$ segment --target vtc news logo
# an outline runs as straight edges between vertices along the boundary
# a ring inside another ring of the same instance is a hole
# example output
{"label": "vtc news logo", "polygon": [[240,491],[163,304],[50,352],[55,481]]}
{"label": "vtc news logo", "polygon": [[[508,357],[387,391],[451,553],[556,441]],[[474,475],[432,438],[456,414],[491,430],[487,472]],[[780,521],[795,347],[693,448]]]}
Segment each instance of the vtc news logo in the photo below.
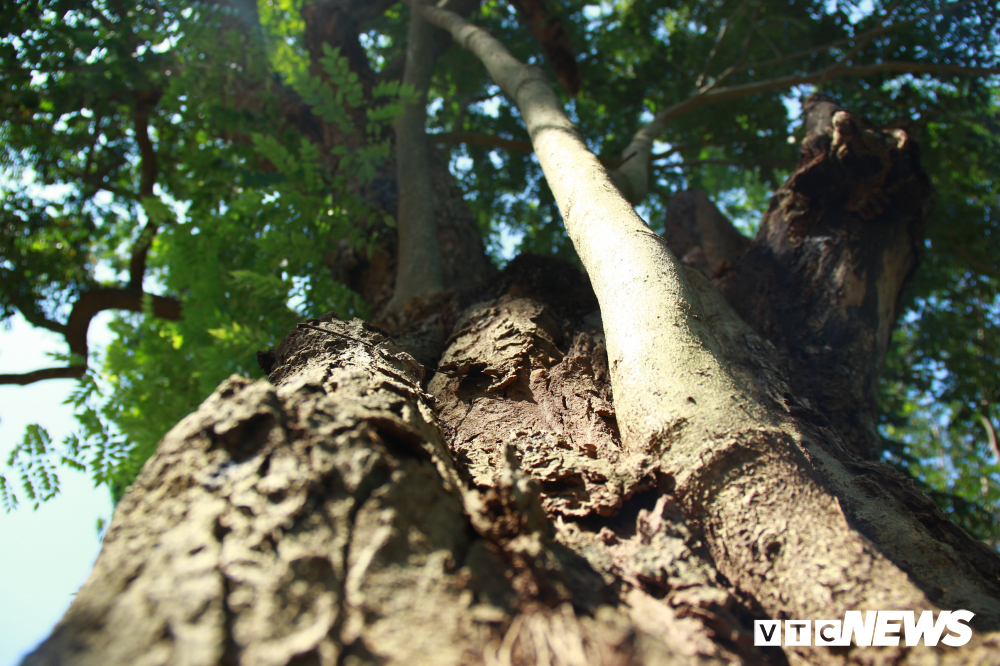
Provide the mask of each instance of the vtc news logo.
{"label": "vtc news logo", "polygon": [[847,646],[852,644],[852,638],[856,646],[899,646],[901,638],[907,648],[919,645],[936,646],[939,642],[951,647],[964,646],[972,638],[972,630],[967,623],[976,615],[968,610],[941,611],[935,619],[933,611],[923,611],[917,620],[914,611],[891,610],[887,611],[866,611],[862,619],[862,611],[847,611],[843,620],[785,620],[782,628],[782,622],[777,620],[754,621],[754,646]]}

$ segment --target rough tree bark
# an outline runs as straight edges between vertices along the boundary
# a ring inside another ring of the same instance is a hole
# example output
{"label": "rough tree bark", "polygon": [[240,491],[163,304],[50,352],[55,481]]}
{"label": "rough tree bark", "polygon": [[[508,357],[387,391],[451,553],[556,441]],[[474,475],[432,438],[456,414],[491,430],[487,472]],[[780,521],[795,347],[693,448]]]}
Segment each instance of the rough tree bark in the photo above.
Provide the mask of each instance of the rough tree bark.
{"label": "rough tree bark", "polygon": [[[59,625],[25,664],[785,664],[1000,664],[1000,557],[972,540],[894,469],[870,460],[872,396],[900,293],[915,267],[927,202],[918,151],[905,132],[875,129],[837,109],[806,138],[799,167],[775,197],[758,237],[745,248],[703,197],[689,194],[673,204],[667,241],[651,234],[575,135],[545,81],[457,16],[422,6],[420,12],[482,57],[497,81],[516,100],[588,275],[554,260],[522,256],[486,283],[388,321],[400,345],[369,324],[322,318],[301,323],[281,344],[268,382],[233,377],[167,436],[118,507],[95,569]],[[964,648],[754,648],[752,620],[840,618],[847,609],[972,609],[977,633]]]}

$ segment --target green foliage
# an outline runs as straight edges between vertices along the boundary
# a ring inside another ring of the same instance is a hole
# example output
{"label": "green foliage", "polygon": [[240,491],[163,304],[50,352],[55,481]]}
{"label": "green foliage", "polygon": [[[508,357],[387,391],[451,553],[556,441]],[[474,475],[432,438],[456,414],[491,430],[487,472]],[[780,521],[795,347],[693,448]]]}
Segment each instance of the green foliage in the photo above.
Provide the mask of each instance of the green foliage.
{"label": "green foliage", "polygon": [[[392,220],[371,210],[351,189],[371,178],[391,150],[387,130],[412,94],[390,81],[366,93],[342,56],[330,49],[322,62],[324,80],[307,72],[307,61],[279,48],[264,57],[234,29],[226,29],[227,14],[166,3],[130,10],[108,26],[109,8],[95,5],[60,9],[57,3],[4,8],[19,21],[3,43],[8,50],[2,66],[27,72],[5,81],[0,103],[19,111],[2,124],[5,169],[0,266],[0,319],[19,311],[32,323],[57,327],[80,292],[102,283],[120,283],[128,267],[129,248],[147,221],[159,226],[148,260],[147,286],[182,299],[183,319],[171,323],[145,314],[120,314],[110,326],[114,339],[71,399],[81,429],[57,448],[38,429],[30,431],[10,461],[29,500],[44,501],[58,492],[57,467],[64,465],[86,470],[118,500],[168,428],[190,412],[229,374],[260,376],[254,352],[274,346],[298,320],[332,311],[343,317],[368,316],[367,304],[330,275],[330,250],[342,246],[369,255]],[[256,111],[236,108],[225,95],[254,77],[268,59],[312,102],[314,113],[365,139],[355,150],[321,154],[315,143],[281,122],[280,102],[267,84],[254,90]],[[156,89],[156,113],[149,116],[149,132],[156,149],[157,187],[152,197],[138,194],[144,156],[134,134],[139,84]],[[18,500],[10,480],[0,477],[0,498],[9,510]],[[46,76],[31,75],[46,63],[55,68]],[[286,13],[277,32],[294,28]],[[98,98],[89,91],[95,77],[101,81]],[[54,197],[52,185],[68,185]],[[58,13],[64,21],[46,21]]]}
{"label": "green foliage", "polygon": [[[26,496],[34,502],[34,508],[38,508],[39,504],[55,496],[59,490],[59,479],[57,473],[57,465],[52,456],[51,438],[46,430],[37,424],[27,426],[23,440],[10,453],[6,463],[10,467],[16,469]],[[0,486],[0,498],[6,511],[16,507],[19,501],[6,480]]]}

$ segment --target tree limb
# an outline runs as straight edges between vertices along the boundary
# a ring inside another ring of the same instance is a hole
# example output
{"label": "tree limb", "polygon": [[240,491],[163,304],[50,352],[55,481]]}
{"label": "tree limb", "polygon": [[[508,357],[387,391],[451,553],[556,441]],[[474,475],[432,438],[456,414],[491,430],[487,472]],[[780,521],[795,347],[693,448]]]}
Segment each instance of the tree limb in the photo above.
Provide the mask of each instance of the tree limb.
{"label": "tree limb", "polygon": [[694,95],[657,113],[652,121],[637,131],[628,147],[623,151],[622,155],[636,154],[636,158],[630,160],[612,174],[616,184],[630,202],[636,204],[643,200],[648,192],[649,165],[653,142],[665,129],[668,122],[706,105],[749,96],[773,90],[820,82],[836,77],[845,76],[863,77],[881,73],[897,72],[916,73],[949,73],[980,76],[1000,74],[1000,67],[971,67],[955,65],[898,61],[888,61],[867,65],[843,65],[838,63],[820,70],[707,90]]}
{"label": "tree limb", "polygon": [[86,358],[88,351],[87,334],[91,320],[100,312],[113,309],[142,312],[144,298],[151,298],[153,314],[160,318],[175,321],[181,319],[181,305],[179,300],[168,297],[146,294],[141,291],[111,287],[98,287],[81,294],[74,305],[67,320],[65,337],[71,352]]}
{"label": "tree limb", "polygon": [[407,104],[395,127],[396,142],[398,198],[397,221],[398,242],[396,275],[393,295],[386,307],[386,313],[394,314],[415,298],[429,297],[443,290],[444,279],[437,235],[437,221],[434,214],[433,191],[430,175],[429,141],[426,132],[426,101],[434,66],[434,45],[435,27],[421,16],[420,12],[411,10],[410,16],[403,83],[413,88],[418,95],[415,103]]}
{"label": "tree limb", "polygon": [[[925,567],[911,579],[913,542],[946,558],[949,546],[921,535],[928,534],[909,504],[861,489],[860,474],[886,479],[893,472],[869,470],[843,455],[835,436],[816,443],[812,430],[780,415],[752,385],[738,381],[725,349],[744,350],[753,334],[705,279],[686,272],[661,239],[653,234],[621,195],[562,109],[556,94],[538,70],[519,62],[493,36],[450,13],[415,1],[410,5],[481,59],[496,83],[514,100],[526,126],[569,235],[594,288],[601,310],[616,414],[624,452],[656,452],[658,474],[669,480],[669,493],[692,519],[708,525],[706,543],[725,575],[739,576],[750,567],[773,568],[773,559],[751,539],[743,539],[749,510],[758,524],[781,525],[780,533],[808,534],[799,541],[781,540],[782,557],[794,546],[796,571],[820,570],[831,561],[855,561],[864,552],[865,574],[852,581],[851,598],[832,598],[825,587],[804,595],[797,580],[774,574],[753,579],[751,594],[769,615],[784,611],[800,617],[816,617],[817,609],[834,614],[890,597],[914,608],[936,608],[924,590],[955,574],[952,566]],[[742,482],[750,468],[756,478],[770,479],[750,509]],[[984,594],[974,599],[983,612],[995,612],[996,601]],[[970,569],[968,589],[979,590],[988,580]],[[859,514],[870,520],[864,532],[850,518]],[[796,484],[794,497],[788,492],[789,482]],[[897,526],[906,536],[895,538]]]}
{"label": "tree limb", "polygon": [[[154,189],[158,170],[156,152],[149,135],[149,119],[150,113],[162,95],[162,91],[158,90],[140,92],[136,97],[136,108],[133,114],[137,142],[140,152],[140,183],[139,192],[140,202],[147,198],[154,196]],[[134,244],[129,266],[129,289],[141,290],[149,251],[158,230],[158,225],[153,215],[147,214],[147,221]]]}
{"label": "tree limb", "polygon": [[546,6],[544,0],[511,0],[511,4],[515,7],[523,20],[541,46],[546,59],[553,70],[560,85],[574,98],[579,93],[581,86],[580,74],[574,53],[560,17],[549,10]]}
{"label": "tree limb", "polygon": [[66,367],[56,367],[41,369],[25,373],[4,374],[0,374],[0,385],[18,385],[25,386],[40,381],[65,378],[74,379],[79,379],[86,373],[87,365],[73,365]]}
{"label": "tree limb", "polygon": [[[83,364],[74,364],[67,367],[47,368],[21,374],[0,374],[0,384],[12,384],[25,385],[48,379],[61,378],[79,378],[86,372],[88,349],[87,335],[91,321],[100,312],[113,309],[140,312],[144,311],[143,303],[146,298],[151,299],[153,316],[173,321],[181,319],[181,305],[179,300],[168,297],[145,294],[141,291],[110,287],[99,287],[82,293],[74,304],[66,324],[60,325],[50,321],[51,326],[44,327],[62,334],[69,346],[71,354],[78,355],[85,360]],[[26,317],[34,325],[40,325]]]}

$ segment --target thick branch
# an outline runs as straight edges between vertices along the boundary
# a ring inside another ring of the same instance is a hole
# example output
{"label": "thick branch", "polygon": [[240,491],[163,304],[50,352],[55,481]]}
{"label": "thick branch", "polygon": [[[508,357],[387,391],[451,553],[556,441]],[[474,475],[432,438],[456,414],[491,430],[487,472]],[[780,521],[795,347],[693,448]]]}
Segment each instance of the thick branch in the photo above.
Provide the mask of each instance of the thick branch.
{"label": "thick branch", "polygon": [[88,353],[87,335],[92,318],[102,311],[116,309],[142,313],[144,298],[149,297],[151,301],[153,315],[160,318],[175,321],[181,319],[181,305],[178,300],[167,297],[145,294],[139,291],[118,288],[100,287],[80,294],[72,309],[66,325],[57,330],[51,326],[44,327],[63,334],[71,353],[84,359],[84,363],[60,368],[48,368],[21,374],[12,374],[0,375],[0,384],[16,384],[25,385],[38,381],[56,378],[80,378],[86,370],[86,361]]}
{"label": "thick branch", "polygon": [[[738,381],[728,355],[746,352],[750,332],[702,277],[697,290],[661,239],[652,234],[614,185],[560,107],[554,91],[537,70],[518,62],[495,38],[450,13],[425,5],[414,5],[427,19],[444,28],[484,63],[495,81],[517,104],[570,237],[594,287],[601,308],[615,406],[624,451],[657,455],[658,470],[689,516],[704,523],[709,546],[723,573],[748,593],[772,616],[780,612],[803,618],[840,613],[849,608],[871,607],[890,598],[908,608],[935,608],[918,584],[930,588],[956,575],[949,549],[931,536],[904,502],[873,495],[850,481],[858,478],[829,435],[805,434],[750,382]],[[795,583],[796,572],[821,571],[832,561],[864,569],[847,596],[833,596],[820,585],[809,591]],[[995,622],[1000,610],[983,586],[992,586],[980,572],[965,567],[960,590],[952,584],[954,599]],[[747,511],[753,511],[752,525],[781,525],[771,545],[747,536]],[[933,550],[940,564],[913,569],[913,549]],[[867,527],[864,537],[851,523],[843,507]]]}
{"label": "thick branch", "polygon": [[410,15],[407,49],[407,57],[403,83],[413,88],[417,94],[416,103],[408,104],[396,125],[397,179],[399,191],[397,219],[398,239],[397,271],[393,296],[387,306],[387,312],[395,313],[415,298],[432,296],[443,290],[443,274],[437,236],[437,224],[434,213],[434,198],[430,175],[430,162],[426,122],[426,100],[434,66],[434,27],[414,11]]}
{"label": "thick branch", "polygon": [[547,61],[552,68],[560,85],[574,98],[581,88],[581,80],[575,56],[561,19],[558,15],[554,15],[546,6],[544,0],[511,0],[511,4],[517,9],[522,19],[527,25],[536,39],[541,45]]}
{"label": "thick branch", "polygon": [[[136,100],[137,106],[133,115],[136,137],[140,152],[140,166],[141,174],[139,192],[140,201],[154,196],[154,188],[158,171],[156,152],[149,135],[149,116],[162,94],[158,89],[138,94]],[[141,291],[149,251],[158,229],[158,225],[152,216],[147,216],[147,221],[134,245],[129,268],[129,288]]]}
{"label": "thick branch", "polygon": [[848,76],[862,77],[891,72],[957,74],[979,76],[1000,74],[1000,67],[970,67],[955,65],[894,61],[866,65],[846,65],[836,64],[823,69],[803,74],[796,74],[731,86],[706,90],[660,111],[651,122],[639,130],[621,156],[635,155],[612,175],[616,184],[630,202],[636,204],[643,200],[648,193],[649,164],[654,140],[663,132],[669,122],[706,105],[754,95],[773,90],[826,81],[835,77]]}
{"label": "thick branch", "polygon": [[[492,36],[449,12],[414,4],[428,20],[450,31],[457,41],[481,59],[498,85],[515,101],[529,132],[540,163],[560,209],[569,234],[590,277],[602,307],[620,424],[627,445],[641,447],[663,426],[663,414],[675,411],[648,399],[650,395],[664,396],[665,401],[677,400],[680,414],[690,411],[682,406],[689,398],[709,410],[718,389],[735,395],[742,392],[721,368],[721,361],[713,356],[711,336],[704,324],[686,315],[698,300],[676,260],[621,196],[607,174],[564,113],[554,91],[538,70],[520,63]],[[631,303],[629,308],[614,307],[621,302]],[[657,326],[651,326],[651,319],[663,319]],[[679,368],[675,359],[689,360]],[[731,405],[717,405],[722,413]]]}
{"label": "thick branch", "polygon": [[801,163],[772,199],[753,245],[717,284],[733,308],[786,358],[791,392],[817,406],[853,453],[867,459],[878,459],[881,440],[877,430],[879,376],[901,306],[901,294],[916,270],[923,244],[925,222],[931,210],[931,183],[921,166],[915,142],[902,130],[871,130],[863,120],[853,118],[827,97],[814,93],[802,103],[806,138],[802,141]]}
{"label": "thick branch", "polygon": [[88,351],[87,334],[91,320],[100,312],[113,309],[143,312],[143,300],[147,297],[151,299],[154,317],[175,321],[181,319],[181,303],[173,298],[145,294],[139,291],[105,287],[100,287],[81,294],[71,311],[67,323],[65,336],[71,352],[86,357]]}
{"label": "thick branch", "polygon": [[4,374],[0,374],[0,385],[18,385],[25,386],[40,381],[51,379],[60,379],[64,378],[77,379],[81,378],[85,373],[87,369],[87,365],[75,365],[66,367],[57,367],[41,369],[25,373]]}

